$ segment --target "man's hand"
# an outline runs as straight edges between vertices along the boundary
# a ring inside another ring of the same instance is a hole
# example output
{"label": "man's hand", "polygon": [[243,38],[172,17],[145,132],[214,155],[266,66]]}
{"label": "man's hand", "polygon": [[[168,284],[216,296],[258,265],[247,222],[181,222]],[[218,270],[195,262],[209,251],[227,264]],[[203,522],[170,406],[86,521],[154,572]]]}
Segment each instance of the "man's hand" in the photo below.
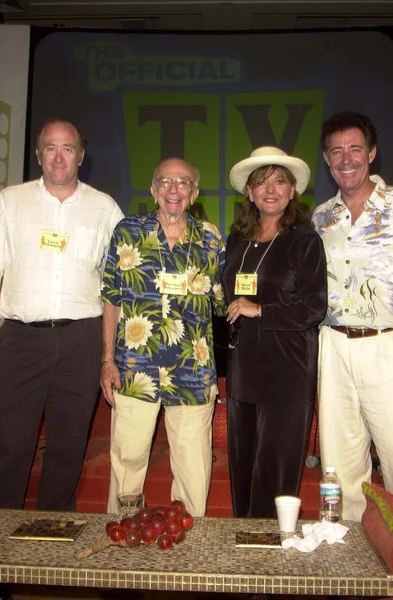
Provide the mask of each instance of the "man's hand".
{"label": "man's hand", "polygon": [[261,305],[248,300],[244,297],[240,297],[235,300],[228,306],[227,315],[227,321],[232,325],[240,315],[243,315],[250,318],[260,317],[262,314],[262,310]]}
{"label": "man's hand", "polygon": [[112,362],[104,362],[101,367],[101,377],[100,381],[101,387],[103,391],[105,399],[112,408],[116,408],[115,399],[113,393],[113,388],[120,389],[121,385],[120,372],[116,365]]}

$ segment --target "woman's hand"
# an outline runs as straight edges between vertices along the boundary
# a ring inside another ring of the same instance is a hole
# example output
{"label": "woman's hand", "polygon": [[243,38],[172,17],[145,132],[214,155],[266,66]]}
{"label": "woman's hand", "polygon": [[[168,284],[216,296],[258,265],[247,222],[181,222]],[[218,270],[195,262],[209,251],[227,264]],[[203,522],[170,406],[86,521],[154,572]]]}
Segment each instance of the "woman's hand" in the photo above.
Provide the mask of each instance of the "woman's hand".
{"label": "woman's hand", "polygon": [[261,317],[262,313],[262,309],[261,305],[248,300],[243,297],[239,297],[230,304],[227,311],[227,321],[232,324],[233,324],[240,315],[243,315],[250,318]]}

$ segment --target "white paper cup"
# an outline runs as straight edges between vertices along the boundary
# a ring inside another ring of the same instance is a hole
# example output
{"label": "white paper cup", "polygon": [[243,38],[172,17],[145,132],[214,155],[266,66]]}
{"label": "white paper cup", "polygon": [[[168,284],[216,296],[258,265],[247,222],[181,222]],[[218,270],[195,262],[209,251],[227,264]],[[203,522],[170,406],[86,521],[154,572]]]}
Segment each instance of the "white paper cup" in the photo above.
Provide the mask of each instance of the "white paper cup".
{"label": "white paper cup", "polygon": [[118,509],[118,513],[121,518],[129,517],[133,516],[138,513],[139,510],[144,507],[144,502],[145,498],[143,493],[133,493],[125,492],[117,495],[117,499]]}
{"label": "white paper cup", "polygon": [[288,533],[295,532],[300,508],[301,502],[300,498],[292,496],[279,496],[275,498],[278,521],[280,531]]}

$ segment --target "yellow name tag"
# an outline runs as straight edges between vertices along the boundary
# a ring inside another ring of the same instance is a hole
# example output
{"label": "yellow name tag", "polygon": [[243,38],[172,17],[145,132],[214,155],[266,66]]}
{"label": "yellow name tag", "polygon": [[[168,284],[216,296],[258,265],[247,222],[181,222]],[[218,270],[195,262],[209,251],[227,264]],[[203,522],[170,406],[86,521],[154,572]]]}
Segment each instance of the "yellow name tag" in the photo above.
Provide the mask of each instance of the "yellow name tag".
{"label": "yellow name tag", "polygon": [[163,294],[176,295],[185,295],[187,292],[187,278],[186,274],[170,273],[165,272],[161,272],[159,292]]}
{"label": "yellow name tag", "polygon": [[235,295],[257,295],[257,273],[237,273],[235,283]]}
{"label": "yellow name tag", "polygon": [[42,230],[40,233],[38,247],[43,250],[61,253],[64,253],[66,250],[68,239],[68,235],[59,232],[55,232],[47,230]]}

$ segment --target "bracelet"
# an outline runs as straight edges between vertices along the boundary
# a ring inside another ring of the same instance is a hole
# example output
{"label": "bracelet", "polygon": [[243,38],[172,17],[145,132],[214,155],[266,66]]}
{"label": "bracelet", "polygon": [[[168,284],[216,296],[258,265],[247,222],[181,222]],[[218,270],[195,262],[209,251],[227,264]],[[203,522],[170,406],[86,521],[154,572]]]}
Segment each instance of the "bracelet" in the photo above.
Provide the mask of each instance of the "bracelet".
{"label": "bracelet", "polygon": [[104,359],[101,361],[101,365],[103,365],[105,363],[110,362],[114,363],[115,362],[113,358],[106,358],[108,359]]}
{"label": "bracelet", "polygon": [[259,303],[256,308],[256,317],[261,318],[261,306]]}

